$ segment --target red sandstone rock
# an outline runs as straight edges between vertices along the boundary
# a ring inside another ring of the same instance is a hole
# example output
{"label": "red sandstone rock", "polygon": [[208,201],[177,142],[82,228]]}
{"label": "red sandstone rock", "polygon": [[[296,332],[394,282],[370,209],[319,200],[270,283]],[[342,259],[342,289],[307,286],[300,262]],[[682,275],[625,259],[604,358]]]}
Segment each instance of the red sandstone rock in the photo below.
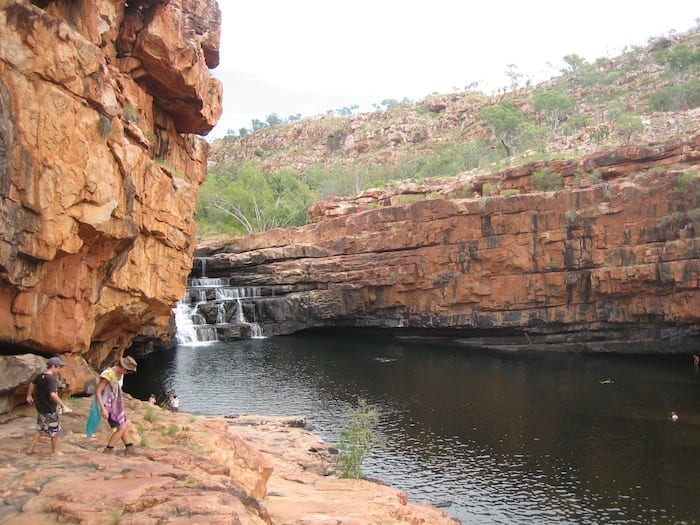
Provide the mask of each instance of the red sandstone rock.
{"label": "red sandstone rock", "polygon": [[123,351],[137,335],[166,336],[170,330],[171,307],[182,296],[194,246],[194,214],[198,189],[205,175],[207,146],[202,139],[182,133],[205,133],[214,126],[221,112],[221,86],[207,71],[217,64],[220,16],[217,2],[182,0],[120,3],[109,0],[77,3],[60,0],[40,3],[6,1],[0,8],[0,266],[0,342],[46,353],[73,353],[83,355],[95,369],[112,353]]}
{"label": "red sandstone rock", "polygon": [[[313,225],[224,240],[200,247],[197,254],[206,257],[208,276],[229,276],[236,285],[269,287],[271,296],[259,301],[256,319],[267,335],[287,333],[311,327],[346,326],[387,328],[400,335],[402,329],[441,328],[465,344],[497,347],[585,351],[690,352],[697,347],[700,330],[700,260],[698,256],[700,185],[696,136],[686,140],[611,150],[573,161],[539,162],[493,174],[460,178],[462,186],[476,192],[475,197],[449,182],[450,191],[457,191],[458,197],[433,198],[442,182],[433,180],[422,189],[423,200],[400,205],[401,189],[367,192],[354,198],[330,199],[312,207]],[[545,169],[560,170],[560,190],[546,192],[535,184],[533,174]],[[416,188],[406,188],[412,197],[419,194]]]}
{"label": "red sandstone rock", "polygon": [[103,454],[101,450],[110,432],[104,421],[92,440],[84,436],[84,429],[91,398],[72,400],[73,413],[62,415],[61,456],[50,458],[48,440],[41,442],[34,456],[23,453],[33,434],[33,408],[26,407],[0,417],[0,493],[3,499],[0,518],[3,523],[26,524],[67,522],[100,525],[113,521],[123,524],[194,523],[216,524],[233,522],[248,525],[322,523],[382,523],[388,525],[427,523],[438,525],[456,524],[455,520],[432,506],[409,502],[406,494],[386,486],[359,480],[341,480],[325,474],[329,469],[327,459],[310,450],[327,448],[320,439],[301,428],[292,428],[275,418],[257,418],[257,424],[240,426],[220,418],[198,418],[185,413],[173,413],[127,397],[127,414],[132,424],[139,429],[136,455],[124,456],[119,446],[116,454]]}

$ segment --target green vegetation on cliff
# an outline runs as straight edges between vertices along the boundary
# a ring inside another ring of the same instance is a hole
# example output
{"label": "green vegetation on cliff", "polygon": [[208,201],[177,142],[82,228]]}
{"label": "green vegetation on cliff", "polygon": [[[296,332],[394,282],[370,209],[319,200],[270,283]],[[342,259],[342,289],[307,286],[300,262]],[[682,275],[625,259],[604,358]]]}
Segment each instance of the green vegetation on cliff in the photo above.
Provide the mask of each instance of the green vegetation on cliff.
{"label": "green vegetation on cliff", "polygon": [[538,159],[578,155],[621,144],[646,143],[696,132],[700,102],[700,32],[651,39],[646,47],[636,47],[615,58],[602,58],[590,63],[575,54],[564,57],[567,66],[561,75],[531,88],[521,88],[514,76],[510,92],[489,97],[470,91],[448,95],[437,95],[415,103],[384,101],[376,113],[353,116],[350,110],[314,119],[283,119],[271,114],[266,124],[256,120],[251,131],[215,141],[212,146],[213,165],[201,190],[197,219],[200,235],[224,234],[245,234],[280,227],[303,225],[308,219],[307,209],[313,202],[333,196],[351,196],[373,187],[396,187],[398,181],[411,180],[421,185],[428,179],[445,179],[474,169],[500,169],[493,164],[514,165]]}

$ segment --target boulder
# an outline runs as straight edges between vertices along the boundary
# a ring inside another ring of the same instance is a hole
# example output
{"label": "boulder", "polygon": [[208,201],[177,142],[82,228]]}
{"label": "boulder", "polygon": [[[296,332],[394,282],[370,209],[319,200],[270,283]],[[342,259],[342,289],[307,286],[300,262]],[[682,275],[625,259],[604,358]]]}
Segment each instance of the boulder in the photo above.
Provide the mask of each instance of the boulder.
{"label": "boulder", "polygon": [[18,355],[0,355],[0,414],[7,413],[17,406],[25,402],[28,386],[35,376],[46,369],[46,359],[36,355],[30,354],[22,354]]}

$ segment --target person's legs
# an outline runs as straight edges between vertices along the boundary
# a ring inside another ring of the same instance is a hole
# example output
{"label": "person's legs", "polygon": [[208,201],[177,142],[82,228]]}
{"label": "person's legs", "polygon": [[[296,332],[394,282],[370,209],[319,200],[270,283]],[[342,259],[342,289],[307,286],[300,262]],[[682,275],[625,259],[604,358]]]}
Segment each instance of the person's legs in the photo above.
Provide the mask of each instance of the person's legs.
{"label": "person's legs", "polygon": [[41,432],[37,430],[34,435],[31,443],[29,447],[26,452],[28,454],[34,454],[36,451],[36,447],[42,435],[42,433]]}
{"label": "person's legs", "polygon": [[109,440],[106,449],[113,449],[116,444],[122,437],[125,432],[126,427],[116,427],[115,431],[114,431]]}
{"label": "person's legs", "polygon": [[58,435],[56,435],[51,437],[51,446],[52,454],[55,455],[63,455],[63,454],[59,449],[59,439]]}
{"label": "person's legs", "polygon": [[123,444],[128,447],[133,445],[132,427],[127,419],[127,421],[125,421],[124,432],[121,437]]}

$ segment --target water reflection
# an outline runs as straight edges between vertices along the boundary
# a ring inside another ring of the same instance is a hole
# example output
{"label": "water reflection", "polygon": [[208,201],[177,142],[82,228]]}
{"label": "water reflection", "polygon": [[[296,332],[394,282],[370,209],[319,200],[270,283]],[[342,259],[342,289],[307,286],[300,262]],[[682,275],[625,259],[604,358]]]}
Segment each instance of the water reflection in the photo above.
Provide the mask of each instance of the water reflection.
{"label": "water reflection", "polygon": [[[298,336],[220,344],[198,348],[179,347],[174,353],[153,355],[140,364],[138,376],[128,378],[126,390],[144,399],[152,392],[176,391],[181,399],[181,410],[204,414],[259,413],[275,415],[306,415],[315,430],[329,442],[337,442],[338,434],[359,396],[380,408],[381,420],[378,430],[387,446],[374,452],[363,468],[369,477],[379,479],[408,492],[412,500],[435,503],[467,523],[696,523],[700,518],[700,435],[699,378],[688,359],[629,356],[583,356],[564,354],[496,354],[429,344],[407,344],[377,338]],[[672,409],[682,416],[675,424],[669,418]],[[608,377],[615,382],[601,384]]]}

